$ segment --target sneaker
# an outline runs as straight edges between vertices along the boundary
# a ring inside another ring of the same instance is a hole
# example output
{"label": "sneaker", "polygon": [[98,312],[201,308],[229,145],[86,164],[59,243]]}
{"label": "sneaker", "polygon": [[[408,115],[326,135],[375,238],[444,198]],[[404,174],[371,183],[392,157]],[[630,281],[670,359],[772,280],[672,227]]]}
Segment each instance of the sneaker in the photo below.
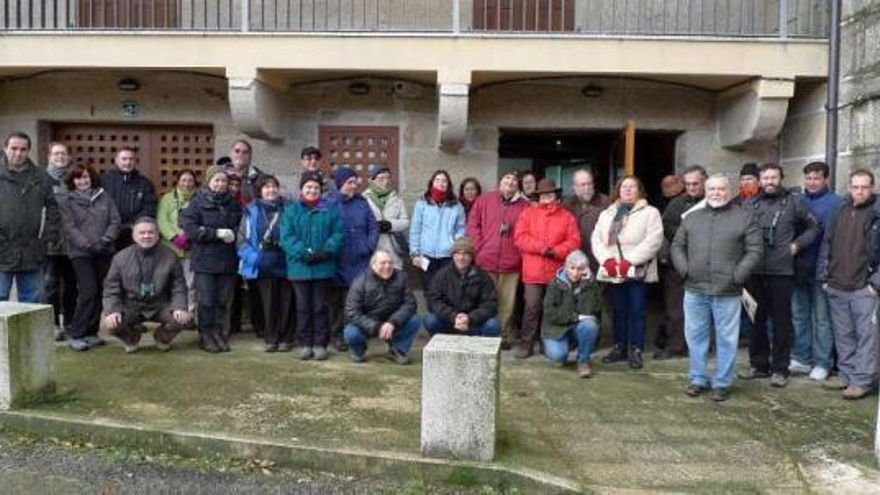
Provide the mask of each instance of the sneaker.
{"label": "sneaker", "polygon": [[630,368],[635,369],[641,369],[643,366],[643,359],[642,350],[636,347],[632,347],[629,352],[629,358],[628,363]]}
{"label": "sneaker", "polygon": [[86,351],[90,349],[90,347],[85,339],[68,339],[68,344],[71,349],[78,351]]}
{"label": "sneaker", "polygon": [[591,365],[588,361],[583,363],[579,363],[577,367],[577,374],[579,378],[591,378],[593,373]]}
{"label": "sneaker", "polygon": [[283,342],[279,344],[278,343],[277,350],[279,352],[290,352],[293,348],[293,343]]}
{"label": "sneaker", "polygon": [[611,352],[602,358],[601,361],[606,364],[619,362],[626,361],[628,358],[627,352],[625,347],[620,345],[615,344]]}
{"label": "sneaker", "polygon": [[854,385],[849,385],[842,393],[842,397],[846,400],[856,400],[861,399],[865,397],[870,393],[870,389],[869,389]]}
{"label": "sneaker", "polygon": [[835,375],[822,382],[822,387],[826,389],[833,390],[842,390],[846,389],[850,385],[839,375]]}
{"label": "sneaker", "polygon": [[816,366],[811,370],[809,374],[809,378],[816,381],[824,381],[828,378],[829,370],[820,366]]}
{"label": "sneaker", "polygon": [[710,397],[713,401],[717,402],[721,402],[725,401],[729,398],[730,394],[730,387],[714,387],[710,393]]}
{"label": "sneaker", "polygon": [[299,352],[298,357],[301,360],[310,360],[312,359],[314,355],[313,351],[311,347],[303,346]]}
{"label": "sneaker", "polygon": [[278,351],[278,345],[273,343],[265,343],[263,347],[264,352],[271,353]]}
{"label": "sneaker", "polygon": [[166,352],[170,350],[171,348],[171,344],[158,341],[157,342],[156,340],[155,345],[158,350],[162,352]]}
{"label": "sneaker", "polygon": [[519,346],[516,350],[514,356],[518,359],[527,359],[533,355],[533,346],[525,344]]}
{"label": "sneaker", "polygon": [[737,372],[738,378],[745,380],[761,379],[770,377],[770,374],[766,371],[760,370],[756,368],[749,368],[748,370]]}
{"label": "sneaker", "polygon": [[328,352],[326,347],[317,346],[313,348],[313,356],[314,360],[319,361],[323,361],[328,359]]}
{"label": "sneaker", "polygon": [[395,348],[393,345],[389,345],[388,355],[390,359],[400,365],[405,365],[410,364],[410,359],[407,354],[404,353]]}
{"label": "sneaker", "polygon": [[807,374],[811,372],[810,366],[802,363],[794,359],[790,359],[789,371],[794,374]]}
{"label": "sneaker", "polygon": [[774,387],[781,388],[787,386],[788,382],[788,377],[781,373],[775,371],[770,378],[770,385]]}
{"label": "sneaker", "polygon": [[349,354],[352,362],[357,363],[364,363],[366,360],[365,355],[361,354],[357,354],[353,349],[350,349]]}
{"label": "sneaker", "polygon": [[133,354],[139,351],[139,345],[137,344],[124,344],[124,352],[127,354]]}
{"label": "sneaker", "polygon": [[82,339],[91,347],[96,347],[105,345],[105,341],[97,335],[89,335]]}
{"label": "sneaker", "polygon": [[708,387],[697,384],[690,384],[685,391],[685,394],[691,397],[698,397],[698,396],[710,389]]}

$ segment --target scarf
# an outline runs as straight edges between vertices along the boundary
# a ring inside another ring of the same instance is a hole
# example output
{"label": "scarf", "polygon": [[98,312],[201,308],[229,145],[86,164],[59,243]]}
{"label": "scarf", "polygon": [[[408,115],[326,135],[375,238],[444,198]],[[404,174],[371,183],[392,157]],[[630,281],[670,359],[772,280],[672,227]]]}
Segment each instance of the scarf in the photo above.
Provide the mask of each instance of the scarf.
{"label": "scarf", "polygon": [[388,198],[392,191],[390,188],[387,189],[380,186],[374,182],[369,183],[369,189],[371,192],[379,209],[380,212],[383,212]]}
{"label": "scarf", "polygon": [[618,207],[614,216],[609,233],[609,245],[617,245],[619,234],[622,230],[625,223],[626,218],[632,210],[634,205],[629,203],[618,203]]}
{"label": "scarf", "polygon": [[75,189],[70,192],[70,198],[78,204],[85,206],[89,206],[91,203],[97,191],[94,187],[90,187],[89,189],[85,190]]}
{"label": "scarf", "polygon": [[55,180],[61,182],[63,182],[65,176],[67,172],[67,168],[57,167],[50,164],[46,168],[47,174]]}
{"label": "scarf", "polygon": [[430,197],[435,203],[440,204],[444,202],[448,199],[448,191],[444,191],[436,188],[431,188],[430,193]]}
{"label": "scarf", "polygon": [[231,197],[228,191],[217,192],[210,189],[206,187],[204,190],[206,198],[211,204],[220,206],[225,205],[230,201]]}
{"label": "scarf", "polygon": [[754,197],[758,195],[760,189],[758,184],[749,184],[741,187],[740,190],[740,196],[745,199],[749,199]]}
{"label": "scarf", "polygon": [[301,203],[303,204],[310,209],[311,209],[315,208],[318,204],[320,202],[321,198],[319,197],[313,200],[310,200],[304,197],[301,197]]}

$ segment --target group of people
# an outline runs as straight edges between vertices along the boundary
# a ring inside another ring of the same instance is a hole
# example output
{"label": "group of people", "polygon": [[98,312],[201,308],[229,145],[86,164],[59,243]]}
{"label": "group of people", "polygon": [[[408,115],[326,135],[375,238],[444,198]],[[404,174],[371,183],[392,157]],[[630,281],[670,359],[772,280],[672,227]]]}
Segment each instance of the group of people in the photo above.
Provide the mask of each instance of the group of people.
{"label": "group of people", "polygon": [[[15,132],[6,138],[0,164],[0,300],[7,299],[14,278],[19,300],[51,303],[71,349],[84,350],[101,344],[100,328],[122,340],[126,352],[137,352],[144,322],[156,321],[155,344],[166,351],[177,334],[195,321],[202,350],[228,352],[230,334],[240,323],[240,306],[250,306],[251,320],[269,352],[298,350],[299,359],[327,360],[329,346],[364,362],[369,339],[385,340],[391,360],[406,365],[418,332],[502,337],[502,346],[524,360],[538,349],[553,362],[566,367],[572,348],[577,376],[593,376],[592,357],[604,321],[613,323],[613,348],[601,361],[644,367],[649,284],[663,280],[665,305],[664,345],[654,359],[690,356],[690,381],[685,393],[725,401],[733,384],[736,354],[741,334],[748,339],[750,364],[742,379],[768,378],[773,386],[786,386],[790,372],[804,372],[854,400],[876,389],[878,349],[876,313],[880,278],[880,204],[875,205],[872,173],[864,169],[852,172],[846,199],[828,190],[828,166],[817,161],[804,167],[804,194],[792,193],[782,186],[783,171],[777,164],[743,166],[737,196],[728,177],[694,165],[662,182],[668,201],[662,212],[648,202],[643,184],[635,175],[618,179],[610,198],[597,191],[591,171],[578,169],[572,176],[574,194],[565,199],[552,179],[504,171],[495,189],[484,192],[476,178],[463,180],[457,196],[449,173],[435,170],[409,216],[407,206],[392,186],[391,169],[373,166],[364,185],[351,167],[337,167],[330,177],[322,172],[320,150],[309,146],[300,153],[300,170],[284,182],[252,165],[252,148],[246,140],[235,140],[229,154],[199,177],[192,171],[179,172],[175,187],[159,199],[150,180],[135,169],[136,151],[120,148],[112,169],[99,176],[90,166],[72,165],[65,145],[51,143],[45,169],[29,160],[30,138]],[[419,316],[407,270],[419,272],[429,312]],[[713,330],[718,364],[712,377],[706,369]]]}

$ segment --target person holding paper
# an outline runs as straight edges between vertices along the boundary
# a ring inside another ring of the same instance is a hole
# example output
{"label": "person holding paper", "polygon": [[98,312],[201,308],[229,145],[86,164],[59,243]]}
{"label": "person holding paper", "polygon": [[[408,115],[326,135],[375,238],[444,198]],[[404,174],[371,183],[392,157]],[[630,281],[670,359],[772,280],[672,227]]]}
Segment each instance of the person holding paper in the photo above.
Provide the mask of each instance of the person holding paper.
{"label": "person holding paper", "polygon": [[444,170],[437,170],[432,174],[423,197],[416,204],[410,229],[410,243],[411,263],[422,271],[422,287],[426,290],[430,287],[433,276],[452,259],[452,245],[455,239],[465,235],[466,218],[464,209],[453,191],[452,182],[448,173]]}
{"label": "person holding paper", "polygon": [[[671,261],[684,282],[684,310],[685,336],[689,350],[690,370],[690,383],[686,390],[687,395],[696,397],[712,388],[711,399],[722,402],[728,398],[734,375],[741,310],[740,296],[746,279],[762,260],[763,246],[760,228],[752,219],[752,211],[732,205],[730,181],[724,174],[710,176],[706,183],[706,207],[692,210],[685,215],[670,248]],[[710,380],[707,370],[712,325],[716,330],[717,364],[714,378]]]}

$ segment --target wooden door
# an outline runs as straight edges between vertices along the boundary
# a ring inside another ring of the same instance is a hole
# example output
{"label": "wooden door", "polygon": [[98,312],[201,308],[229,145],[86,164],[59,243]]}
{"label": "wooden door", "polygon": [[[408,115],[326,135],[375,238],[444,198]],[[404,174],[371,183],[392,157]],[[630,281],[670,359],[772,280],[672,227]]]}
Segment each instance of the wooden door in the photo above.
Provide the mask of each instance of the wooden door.
{"label": "wooden door", "polygon": [[327,172],[331,173],[340,166],[349,166],[357,172],[361,191],[369,181],[369,167],[374,166],[384,166],[390,169],[394,181],[398,180],[399,133],[397,126],[321,126],[319,130],[320,140],[320,148],[324,157],[324,166]]}
{"label": "wooden door", "polygon": [[79,0],[78,7],[78,28],[137,28],[150,29],[173,28],[179,27],[179,16],[180,0]]}
{"label": "wooden door", "polygon": [[636,126],[634,120],[628,120],[617,139],[612,146],[609,158],[609,164],[611,171],[609,175],[610,184],[609,190],[614,192],[614,187],[617,180],[626,175],[634,175],[635,165],[635,136]]}
{"label": "wooden door", "polygon": [[563,31],[574,31],[574,0],[473,0],[473,30],[504,31],[533,31],[540,32]]}

